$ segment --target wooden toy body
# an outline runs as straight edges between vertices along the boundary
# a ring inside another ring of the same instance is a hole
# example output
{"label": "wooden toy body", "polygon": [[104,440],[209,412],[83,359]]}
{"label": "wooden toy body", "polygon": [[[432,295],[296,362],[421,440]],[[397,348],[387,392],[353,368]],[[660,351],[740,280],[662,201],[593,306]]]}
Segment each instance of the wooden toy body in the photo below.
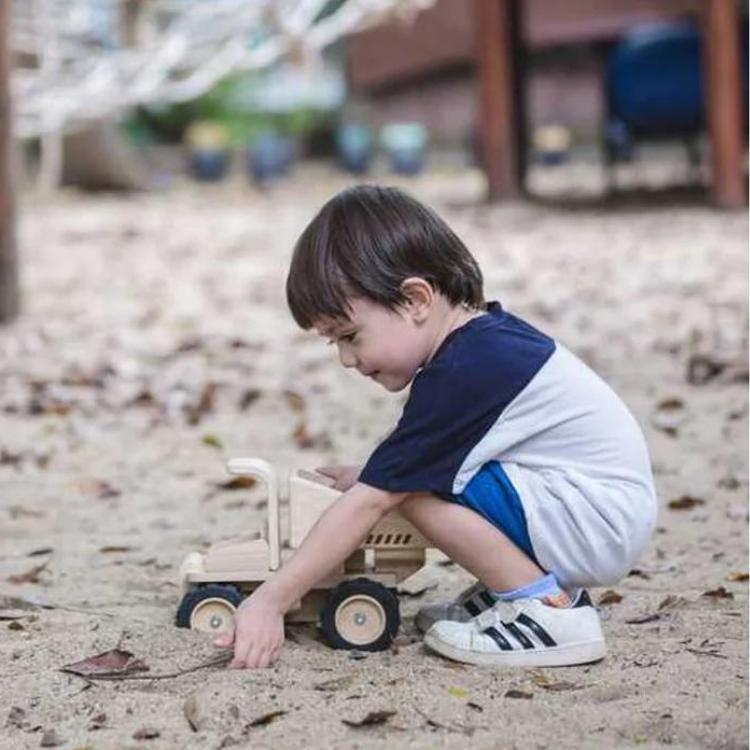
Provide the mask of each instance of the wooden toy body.
{"label": "wooden toy body", "polygon": [[[180,582],[184,594],[205,583],[232,584],[247,594],[269,577],[299,546],[322,514],[343,493],[331,487],[321,475],[298,470],[289,477],[285,488],[289,506],[289,526],[286,544],[282,544],[279,486],[275,471],[266,461],[254,459],[232,459],[228,465],[229,473],[260,478],[268,486],[268,514],[265,534],[248,533],[214,544],[204,553],[191,553],[184,559],[180,572]],[[382,518],[371,531],[363,544],[347,560],[303,598],[286,616],[289,621],[318,621],[321,604],[329,590],[344,581],[365,578],[391,588],[423,567],[429,542],[405,519],[396,512],[391,512]]]}

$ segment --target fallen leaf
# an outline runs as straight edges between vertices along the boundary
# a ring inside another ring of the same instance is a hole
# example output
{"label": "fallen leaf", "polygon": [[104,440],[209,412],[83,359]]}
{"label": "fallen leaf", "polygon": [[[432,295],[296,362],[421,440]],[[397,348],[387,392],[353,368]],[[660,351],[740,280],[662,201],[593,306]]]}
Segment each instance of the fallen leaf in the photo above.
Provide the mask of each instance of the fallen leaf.
{"label": "fallen leaf", "polygon": [[52,547],[41,547],[30,551],[27,555],[28,557],[43,556],[48,554],[52,554],[54,551]]}
{"label": "fallen leaf", "polygon": [[6,580],[11,583],[15,584],[34,583],[38,583],[40,574],[46,569],[48,562],[43,563],[35,566],[26,572],[24,573],[8,576]]}
{"label": "fallen leaf", "polygon": [[705,501],[703,499],[688,495],[684,495],[676,499],[669,501],[668,506],[670,509],[677,510],[687,510],[699,506],[705,505]]}
{"label": "fallen leaf", "polygon": [[189,425],[197,425],[203,417],[214,410],[215,395],[217,388],[217,384],[213,382],[208,382],[204,387],[197,403],[189,408],[187,414],[187,420]]}
{"label": "fallen leaf", "polygon": [[698,354],[692,354],[688,360],[687,373],[687,380],[692,385],[704,385],[721,373],[726,368],[726,363],[715,359],[708,355]]}
{"label": "fallen leaf", "polygon": [[12,620],[7,626],[9,630],[18,631],[26,630],[23,624],[17,620]]}
{"label": "fallen leaf", "polygon": [[16,467],[21,464],[24,455],[22,452],[12,453],[4,448],[0,452],[0,466],[4,465],[8,465]]}
{"label": "fallen leaf", "polygon": [[253,487],[257,484],[257,480],[255,478],[248,476],[237,476],[223,482],[216,483],[216,488],[220,490],[230,490],[249,489]]}
{"label": "fallen leaf", "polygon": [[303,396],[291,390],[284,390],[283,395],[288,405],[293,412],[298,413],[303,413],[306,409],[306,402]]}
{"label": "fallen leaf", "polygon": [[470,701],[466,703],[467,707],[472,709],[478,712],[483,712],[484,710],[482,706],[478,704],[471,701]]}
{"label": "fallen leaf", "polygon": [[599,605],[607,605],[620,603],[624,596],[611,589],[609,589],[603,592],[599,600]]}
{"label": "fallen leaf", "polygon": [[15,609],[0,609],[0,621],[13,621],[25,618],[30,616],[30,613],[27,611]]}
{"label": "fallen leaf", "polygon": [[720,586],[717,588],[712,590],[706,591],[702,594],[702,598],[703,597],[711,598],[716,600],[721,599],[734,599],[734,594],[726,589],[724,586]]}
{"label": "fallen leaf", "polygon": [[678,428],[685,419],[684,406],[684,402],[678,398],[666,398],[657,404],[656,410],[651,418],[652,425],[657,429],[662,431],[669,436],[674,437],[678,434]]}
{"label": "fallen leaf", "polygon": [[292,436],[299,448],[304,449],[313,447],[315,443],[314,437],[309,432],[304,420],[300,421],[293,433]]}
{"label": "fallen leaf", "polygon": [[636,625],[645,624],[661,620],[662,615],[655,613],[651,613],[653,614],[648,614],[638,617],[625,620],[626,624],[632,624]]}
{"label": "fallen leaf", "polygon": [[375,726],[384,724],[390,720],[390,718],[396,715],[396,711],[385,710],[383,711],[376,711],[370,712],[360,720],[356,720],[342,719],[342,723],[353,728],[359,728]]}
{"label": "fallen leaf", "polygon": [[238,405],[240,411],[246,411],[254,402],[260,398],[261,392],[257,389],[246,389],[241,396]]}
{"label": "fallen leaf", "polygon": [[200,722],[199,717],[200,710],[198,700],[196,693],[191,693],[186,699],[183,704],[183,714],[193,732],[199,731]]}
{"label": "fallen leaf", "polygon": [[202,444],[218,449],[222,449],[223,445],[220,439],[217,435],[211,433],[207,433],[202,438]]}
{"label": "fallen leaf", "polygon": [[121,545],[108,545],[100,548],[99,551],[101,553],[122,553],[131,551],[133,549],[131,546]]}
{"label": "fallen leaf", "polygon": [[286,714],[287,710],[276,710],[265,714],[255,719],[248,723],[247,727],[265,726],[271,723],[280,717]]}
{"label": "fallen leaf", "polygon": [[156,729],[147,727],[143,727],[135,732],[133,735],[133,739],[140,740],[148,740],[158,738],[160,735],[160,731]]}
{"label": "fallen leaf", "polygon": [[469,694],[468,691],[463,688],[459,687],[448,687],[448,693],[453,696],[459,698],[464,699],[462,698],[467,698]]}
{"label": "fallen leaf", "polygon": [[727,580],[733,582],[741,582],[748,581],[750,575],[746,572],[732,572],[727,576]]}
{"label": "fallen leaf", "polygon": [[516,699],[533,699],[533,693],[523,691],[515,689],[510,689],[505,692],[504,697]]}
{"label": "fallen leaf", "polygon": [[118,649],[113,649],[62,667],[59,671],[75,674],[84,677],[94,675],[98,676],[125,675],[137,672],[146,671],[150,669],[142,660],[135,658],[133,654],[127,651]]}
{"label": "fallen leaf", "polygon": [[90,730],[98,730],[102,728],[106,725],[107,719],[106,713],[102,712],[94,716],[91,721],[88,728]]}
{"label": "fallen leaf", "polygon": [[670,594],[659,603],[657,610],[664,611],[673,610],[684,606],[688,603],[685,598],[674,594]]}

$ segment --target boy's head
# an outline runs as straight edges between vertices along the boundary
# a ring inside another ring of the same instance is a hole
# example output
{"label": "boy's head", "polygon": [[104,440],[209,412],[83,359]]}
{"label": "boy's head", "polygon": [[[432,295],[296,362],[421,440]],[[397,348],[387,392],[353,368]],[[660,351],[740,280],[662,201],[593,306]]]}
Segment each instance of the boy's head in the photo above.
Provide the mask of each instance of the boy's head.
{"label": "boy's head", "polygon": [[342,191],[327,202],[297,240],[287,281],[287,300],[296,322],[304,329],[315,328],[338,343],[343,365],[357,367],[364,375],[370,375],[391,391],[405,387],[422,364],[429,336],[435,333],[438,319],[454,309],[483,310],[482,274],[473,256],[446,223],[428,208],[396,188],[361,185]]}

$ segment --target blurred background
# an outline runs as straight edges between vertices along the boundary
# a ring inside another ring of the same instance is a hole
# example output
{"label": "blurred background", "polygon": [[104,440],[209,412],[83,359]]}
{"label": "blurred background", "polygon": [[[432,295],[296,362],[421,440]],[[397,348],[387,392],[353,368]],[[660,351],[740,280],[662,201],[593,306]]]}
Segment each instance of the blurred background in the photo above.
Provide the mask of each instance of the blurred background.
{"label": "blurred background", "polygon": [[[601,748],[667,743],[679,748],[746,746],[748,427],[747,3],[724,0],[0,0],[0,589],[35,606],[34,621],[2,632],[0,692],[15,699],[7,729],[11,747],[36,747],[52,716],[60,736],[87,745],[90,717],[106,706],[111,746],[128,747],[144,716],[162,728],[165,747],[189,747],[197,741],[183,718],[181,695],[168,687],[109,692],[96,712],[53,666],[134,637],[139,655],[184,654],[172,623],[178,566],[185,553],[265,523],[265,489],[226,481],[224,460],[241,454],[266,458],[281,469],[362,462],[397,419],[404,399],[341,367],[334,348],[296,327],[286,307],[284,281],[296,238],[328,198],[362,181],[398,185],[435,209],[465,242],[482,266],[487,296],[565,344],[615,387],[644,428],[663,510],[648,553],[604,605],[614,655],[570,692],[546,696],[518,675],[459,674],[491,717],[510,708],[502,697],[508,687],[536,691],[528,718],[502,725],[507,746],[580,747],[582,736]],[[445,725],[463,726],[472,718],[463,699],[436,703],[434,684],[459,678],[445,670],[435,683],[413,638],[388,662],[363,662],[362,708],[382,710],[378,695],[398,704],[400,731],[383,742],[426,748],[445,741],[415,708],[432,706]],[[261,731],[268,747],[300,746],[314,725],[323,746],[352,703],[307,689],[333,657],[308,639],[288,647],[290,670],[271,682],[272,708],[296,706],[293,714]],[[453,596],[467,581],[457,566],[433,568],[429,597]],[[560,710],[575,716],[575,733],[560,734]],[[496,747],[495,724],[474,736]],[[729,658],[722,669],[706,669],[706,657]],[[267,700],[256,682],[248,708]],[[420,604],[419,593],[403,605],[407,617]],[[468,737],[459,732],[452,747],[467,747]]]}

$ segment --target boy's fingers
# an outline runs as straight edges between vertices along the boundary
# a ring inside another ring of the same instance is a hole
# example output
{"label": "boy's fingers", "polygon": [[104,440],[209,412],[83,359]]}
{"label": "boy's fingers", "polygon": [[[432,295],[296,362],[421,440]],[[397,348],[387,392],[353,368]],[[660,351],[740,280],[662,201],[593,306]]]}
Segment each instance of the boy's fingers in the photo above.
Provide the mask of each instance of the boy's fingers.
{"label": "boy's fingers", "polygon": [[221,647],[226,648],[231,646],[234,640],[234,631],[229,631],[231,632],[224,633],[218,636],[214,639],[214,645]]}

